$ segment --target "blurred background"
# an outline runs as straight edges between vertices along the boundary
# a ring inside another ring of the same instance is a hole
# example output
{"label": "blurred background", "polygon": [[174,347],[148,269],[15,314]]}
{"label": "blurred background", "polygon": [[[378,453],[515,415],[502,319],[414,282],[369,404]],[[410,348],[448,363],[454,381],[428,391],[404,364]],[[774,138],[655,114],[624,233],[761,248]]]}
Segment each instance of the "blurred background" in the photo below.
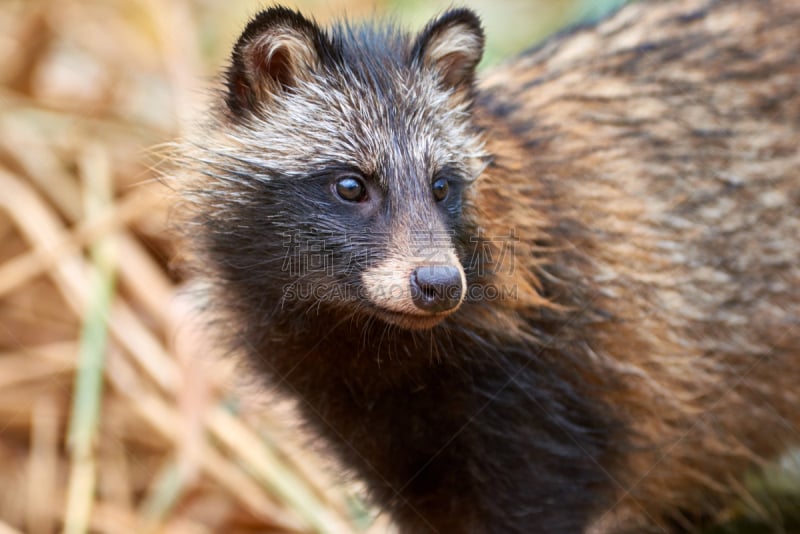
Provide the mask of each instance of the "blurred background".
{"label": "blurred background", "polygon": [[[0,534],[23,532],[183,533],[240,532],[392,532],[388,522],[363,505],[360,486],[336,473],[294,421],[290,405],[263,392],[209,347],[213,344],[198,330],[190,299],[178,296],[186,281],[180,267],[180,254],[168,230],[171,194],[157,176],[171,173],[165,149],[202,110],[207,93],[241,29],[263,3],[249,0],[0,0]],[[488,38],[484,67],[534,44],[570,22],[599,16],[621,2],[617,0],[483,0],[463,2],[483,15]],[[448,0],[310,0],[290,3],[324,23],[334,17],[362,18],[388,14],[414,30],[452,3]],[[755,499],[730,511],[729,517],[756,527],[776,513]]]}

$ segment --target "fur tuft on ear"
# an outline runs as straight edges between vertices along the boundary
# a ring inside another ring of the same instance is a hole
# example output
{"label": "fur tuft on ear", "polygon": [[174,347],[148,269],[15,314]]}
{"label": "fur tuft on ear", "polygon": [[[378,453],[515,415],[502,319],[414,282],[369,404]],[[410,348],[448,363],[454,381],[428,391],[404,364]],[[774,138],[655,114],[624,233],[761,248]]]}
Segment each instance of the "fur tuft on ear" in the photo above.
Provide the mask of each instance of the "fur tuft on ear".
{"label": "fur tuft on ear", "polygon": [[328,39],[315,23],[305,18],[299,13],[283,7],[273,7],[259,13],[247,26],[234,47],[230,68],[227,72],[227,106],[234,115],[240,116],[249,112],[256,112],[258,108],[281,92],[296,85],[301,81],[310,77],[311,72],[319,66]]}
{"label": "fur tuft on ear", "polygon": [[412,60],[424,67],[438,70],[445,85],[460,90],[471,87],[475,74],[475,70],[483,55],[485,38],[479,17],[471,10],[462,8],[450,10],[428,24],[418,37],[412,50]]}

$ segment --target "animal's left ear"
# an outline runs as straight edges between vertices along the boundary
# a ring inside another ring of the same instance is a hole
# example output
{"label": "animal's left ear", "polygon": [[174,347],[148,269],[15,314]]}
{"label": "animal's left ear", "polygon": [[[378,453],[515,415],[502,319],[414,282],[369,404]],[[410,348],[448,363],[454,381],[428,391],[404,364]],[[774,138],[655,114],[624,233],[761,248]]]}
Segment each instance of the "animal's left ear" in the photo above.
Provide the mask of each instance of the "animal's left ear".
{"label": "animal's left ear", "polygon": [[457,90],[469,88],[474,80],[475,70],[483,54],[485,38],[479,17],[471,9],[451,9],[428,24],[416,39],[412,52],[412,61],[422,66],[437,70],[441,76],[444,84]]}

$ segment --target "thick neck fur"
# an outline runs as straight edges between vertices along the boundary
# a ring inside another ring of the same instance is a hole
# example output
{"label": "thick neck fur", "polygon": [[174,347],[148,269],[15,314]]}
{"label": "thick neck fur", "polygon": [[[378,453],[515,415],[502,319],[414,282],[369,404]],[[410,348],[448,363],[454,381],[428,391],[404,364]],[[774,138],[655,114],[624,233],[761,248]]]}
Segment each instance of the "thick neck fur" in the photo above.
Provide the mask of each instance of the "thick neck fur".
{"label": "thick neck fur", "polygon": [[[253,337],[251,365],[273,377],[274,386],[298,399],[298,406],[315,430],[327,438],[333,451],[368,482],[375,501],[397,513],[407,532],[484,532],[500,529],[504,532],[528,532],[527,525],[546,524],[551,532],[577,532],[605,500],[599,495],[575,491],[576,486],[590,487],[604,481],[605,447],[619,424],[584,395],[598,385],[586,383],[575,368],[580,356],[562,347],[575,327],[559,319],[543,322],[527,337],[512,334],[490,315],[495,312],[467,303],[457,316],[428,332],[410,332],[376,321],[354,318],[342,321],[339,315],[324,313],[274,324]],[[458,487],[463,499],[450,499],[441,489]],[[548,503],[567,504],[571,512],[567,516]],[[514,502],[497,502],[514,494]],[[559,346],[548,345],[557,337]]]}

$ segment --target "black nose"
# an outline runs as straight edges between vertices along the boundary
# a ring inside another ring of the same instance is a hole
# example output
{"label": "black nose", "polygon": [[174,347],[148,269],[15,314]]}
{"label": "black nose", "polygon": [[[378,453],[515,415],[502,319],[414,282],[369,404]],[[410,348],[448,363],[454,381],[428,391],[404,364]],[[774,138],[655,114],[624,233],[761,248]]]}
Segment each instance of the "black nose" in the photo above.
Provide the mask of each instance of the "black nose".
{"label": "black nose", "polygon": [[417,307],[423,310],[433,312],[441,312],[453,309],[460,303],[463,290],[461,274],[460,270],[453,266],[436,265],[418,267],[412,272],[410,282],[412,300]]}

